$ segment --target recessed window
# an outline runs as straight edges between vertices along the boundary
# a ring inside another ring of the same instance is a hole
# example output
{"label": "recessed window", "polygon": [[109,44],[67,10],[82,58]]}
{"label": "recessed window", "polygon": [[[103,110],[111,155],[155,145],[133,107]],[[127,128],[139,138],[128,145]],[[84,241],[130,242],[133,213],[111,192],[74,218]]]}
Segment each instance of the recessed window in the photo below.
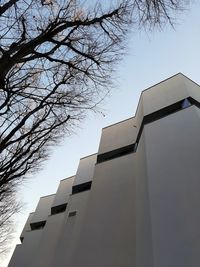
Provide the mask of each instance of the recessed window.
{"label": "recessed window", "polygon": [[51,215],[52,215],[64,212],[66,210],[67,204],[67,203],[63,204],[60,205],[56,206],[55,206],[51,208]]}
{"label": "recessed window", "polygon": [[72,194],[74,194],[89,190],[91,189],[92,182],[90,180],[89,182],[81,183],[83,184],[76,185],[72,187]]}
{"label": "recessed window", "polygon": [[136,141],[134,148],[134,152],[136,152],[138,145],[138,143]]}
{"label": "recessed window", "polygon": [[188,107],[192,105],[191,104],[188,98],[187,98],[185,99],[184,99],[181,106],[182,108],[183,109]]}
{"label": "recessed window", "polygon": [[69,216],[68,214],[69,217],[76,216],[77,211],[76,213],[76,211],[69,212]]}
{"label": "recessed window", "polygon": [[133,152],[134,152],[134,150],[135,144],[132,144],[122,147],[119,148],[108,152],[102,153],[104,154],[99,154],[97,157],[97,163],[99,163],[109,160],[119,157],[129,154]]}
{"label": "recessed window", "polygon": [[39,221],[41,222],[30,223],[31,230],[36,230],[43,229],[46,223],[46,221]]}

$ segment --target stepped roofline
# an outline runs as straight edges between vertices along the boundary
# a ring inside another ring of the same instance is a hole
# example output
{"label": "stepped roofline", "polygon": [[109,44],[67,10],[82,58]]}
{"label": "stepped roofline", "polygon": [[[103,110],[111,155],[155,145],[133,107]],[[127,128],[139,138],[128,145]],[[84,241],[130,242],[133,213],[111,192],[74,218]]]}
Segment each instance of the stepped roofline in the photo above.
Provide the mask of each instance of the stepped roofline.
{"label": "stepped roofline", "polygon": [[129,120],[132,119],[136,118],[136,117],[138,110],[139,107],[141,102],[141,99],[144,93],[150,90],[155,87],[157,87],[163,83],[164,83],[172,79],[173,79],[178,76],[183,76],[181,77],[185,78],[193,83],[199,87],[200,87],[200,85],[182,73],[180,72],[178,73],[177,73],[157,83],[149,87],[148,87],[141,92],[140,95],[137,107],[135,113],[135,115],[126,119],[120,121],[109,125],[102,128],[102,130],[124,122]]}

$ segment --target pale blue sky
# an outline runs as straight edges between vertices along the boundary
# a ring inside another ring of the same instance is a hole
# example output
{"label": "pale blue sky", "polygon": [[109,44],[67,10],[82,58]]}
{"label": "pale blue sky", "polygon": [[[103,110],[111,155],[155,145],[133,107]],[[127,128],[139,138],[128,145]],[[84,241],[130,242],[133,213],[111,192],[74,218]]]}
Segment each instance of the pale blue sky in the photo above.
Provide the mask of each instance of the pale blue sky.
{"label": "pale blue sky", "polygon": [[[179,17],[175,30],[169,27],[165,28],[162,32],[157,30],[153,32],[140,32],[136,31],[131,33],[127,49],[127,53],[123,60],[119,65],[116,74],[117,78],[116,89],[113,89],[110,95],[102,105],[105,114],[105,118],[99,114],[90,114],[73,136],[66,138],[59,147],[54,147],[50,158],[44,165],[43,170],[26,182],[22,187],[19,193],[19,197],[26,203],[24,208],[20,215],[16,217],[16,237],[14,244],[18,241],[20,233],[29,213],[34,210],[40,197],[44,195],[55,193],[60,180],[75,174],[80,158],[97,152],[102,128],[108,125],[133,116],[135,112],[140,94],[142,90],[159,82],[179,72],[181,72],[196,82],[200,84],[200,23],[199,12],[200,4],[196,3],[187,11]],[[1,267],[6,267],[11,255],[8,255]]]}

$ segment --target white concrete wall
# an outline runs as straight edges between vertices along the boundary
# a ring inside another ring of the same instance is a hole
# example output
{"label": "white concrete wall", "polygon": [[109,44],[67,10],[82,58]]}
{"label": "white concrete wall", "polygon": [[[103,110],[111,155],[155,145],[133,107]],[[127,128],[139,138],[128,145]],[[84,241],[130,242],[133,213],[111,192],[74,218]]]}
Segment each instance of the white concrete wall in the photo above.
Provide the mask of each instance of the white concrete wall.
{"label": "white concrete wall", "polygon": [[94,172],[94,170],[96,162],[97,154],[93,154],[93,155],[88,156],[81,159],[80,160],[76,175],[73,186],[87,182],[92,181]]}
{"label": "white concrete wall", "polygon": [[200,87],[196,84],[180,73],[176,75],[158,84],[157,84],[142,92],[135,116],[126,120],[104,128],[102,130],[102,134],[98,154],[101,154],[131,144],[135,143],[140,126],[144,116],[170,105],[190,96],[195,98],[200,101]]}
{"label": "white concrete wall", "polygon": [[26,234],[26,232],[31,230],[30,223],[34,214],[35,213],[30,213],[24,227],[20,236],[20,238],[24,238]]}
{"label": "white concrete wall", "polygon": [[150,205],[149,196],[148,179],[146,157],[146,148],[145,150],[146,145],[144,133],[141,136],[140,141],[138,145],[137,152],[135,153],[134,164],[135,189],[135,200],[134,204],[135,214],[135,222],[134,226],[135,230],[135,241],[136,245],[135,258],[135,267],[154,267],[153,258],[152,236],[151,223]]}
{"label": "white concrete wall", "polygon": [[[77,247],[80,241],[80,238],[83,226],[83,221],[85,217],[88,200],[90,193],[90,191],[86,191],[71,196],[67,211],[66,212],[65,223],[63,224],[62,235],[60,235],[60,238],[57,244],[57,246],[54,259],[52,261],[51,265],[47,266],[49,267],[53,267],[57,266],[61,267],[72,266],[77,266],[73,263],[77,257],[81,257],[77,253]],[[75,216],[69,217],[68,216],[69,212],[73,212],[71,211],[75,211],[77,212]]]}
{"label": "white concrete wall", "polygon": [[[63,229],[65,228],[66,224],[66,212],[62,212],[64,213],[61,213],[49,216],[46,224],[43,230],[43,232],[37,252],[37,256],[35,259],[33,267],[50,267],[53,260],[54,260],[56,253],[56,249],[59,243],[59,239],[63,237]],[[53,265],[56,266],[58,265]]]}
{"label": "white concrete wall", "polygon": [[[76,249],[82,225],[82,221],[84,217],[85,213],[85,209],[87,205],[87,202],[90,191],[86,191],[78,194],[76,194],[70,197],[67,208],[65,212],[49,216],[42,235],[38,249],[37,256],[33,265],[39,267],[73,266],[72,262],[76,254]],[[74,216],[70,217],[68,216],[71,211],[75,211],[78,213]]]}
{"label": "white concrete wall", "polygon": [[38,250],[40,246],[40,241],[42,236],[43,230],[44,229],[38,229],[40,230],[36,230],[28,232],[27,232],[26,236],[24,239],[23,243],[21,245],[17,245],[14,253],[8,266],[9,267],[36,267],[38,254]]}
{"label": "white concrete wall", "polygon": [[145,126],[145,135],[148,183],[148,189],[151,221],[153,249],[154,267],[175,267],[179,266],[184,267],[195,267],[200,265],[200,211],[199,207],[200,199],[200,166],[199,162],[200,146],[200,110],[193,106],[187,108],[162,119],[154,122]]}
{"label": "white concrete wall", "polygon": [[107,127],[102,129],[102,134],[100,142],[98,154],[100,154],[114,150],[118,148],[132,144],[136,141],[137,133],[136,122],[134,118],[131,118],[126,120]]}
{"label": "white concrete wall", "polygon": [[187,89],[189,93],[189,95],[195,99],[200,102],[200,89],[199,85],[194,82],[186,77],[184,77],[184,82]]}
{"label": "white concrete wall", "polygon": [[39,201],[35,211],[31,219],[31,223],[33,223],[41,221],[46,221],[48,217],[51,213],[51,209],[54,199],[55,195],[51,195],[47,196],[41,197]]}
{"label": "white concrete wall", "polygon": [[74,180],[75,176],[74,176],[61,180],[53,201],[52,206],[53,207],[63,204],[67,203],[71,194],[72,194],[72,187]]}
{"label": "white concrete wall", "polygon": [[134,167],[134,154],[125,156],[96,165],[94,177],[87,208],[79,243],[76,252],[77,257],[74,257],[74,264],[69,266],[84,267],[108,267],[125,266],[130,267],[134,266],[134,252],[135,248],[134,239],[134,227],[135,213],[134,209],[135,193],[134,195],[135,185],[133,177]]}
{"label": "white concrete wall", "polygon": [[143,110],[143,114],[144,116],[160,109],[170,105],[190,96],[189,90],[190,90],[186,85],[185,80],[186,78],[180,73],[154,86],[149,89],[144,91],[142,94]]}

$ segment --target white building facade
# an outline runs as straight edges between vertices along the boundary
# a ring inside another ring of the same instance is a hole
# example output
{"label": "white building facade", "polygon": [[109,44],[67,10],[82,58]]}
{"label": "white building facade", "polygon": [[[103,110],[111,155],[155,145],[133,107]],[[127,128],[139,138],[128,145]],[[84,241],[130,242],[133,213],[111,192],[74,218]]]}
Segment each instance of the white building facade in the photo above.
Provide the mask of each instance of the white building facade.
{"label": "white building facade", "polygon": [[119,123],[103,128],[98,153],[81,159],[75,176],[65,179],[61,181],[56,194],[41,198],[35,211],[30,214],[20,237],[22,243],[16,247],[8,267],[200,267],[200,86],[180,73],[142,92],[135,116]]}

